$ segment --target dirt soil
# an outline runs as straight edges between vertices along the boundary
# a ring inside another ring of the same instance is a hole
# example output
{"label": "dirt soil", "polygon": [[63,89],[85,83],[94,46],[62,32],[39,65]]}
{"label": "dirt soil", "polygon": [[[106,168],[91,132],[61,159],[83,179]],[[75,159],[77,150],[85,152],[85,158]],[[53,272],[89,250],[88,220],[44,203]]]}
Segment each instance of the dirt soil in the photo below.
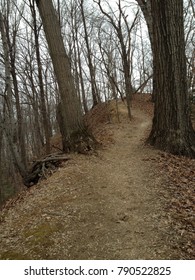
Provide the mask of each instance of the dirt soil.
{"label": "dirt soil", "polygon": [[0,227],[0,259],[178,259],[182,258],[180,252],[173,245],[175,239],[174,230],[171,226],[171,222],[167,217],[166,213],[167,197],[166,188],[167,182],[165,174],[160,173],[157,161],[160,153],[144,144],[144,140],[151,126],[151,118],[143,111],[137,107],[132,108],[133,118],[132,122],[128,120],[126,107],[121,103],[120,108],[120,124],[114,115],[110,117],[110,121],[105,125],[113,140],[106,144],[93,155],[71,155],[71,160],[64,163],[62,167],[49,178],[41,182],[27,192],[26,197],[7,210],[2,211]]}

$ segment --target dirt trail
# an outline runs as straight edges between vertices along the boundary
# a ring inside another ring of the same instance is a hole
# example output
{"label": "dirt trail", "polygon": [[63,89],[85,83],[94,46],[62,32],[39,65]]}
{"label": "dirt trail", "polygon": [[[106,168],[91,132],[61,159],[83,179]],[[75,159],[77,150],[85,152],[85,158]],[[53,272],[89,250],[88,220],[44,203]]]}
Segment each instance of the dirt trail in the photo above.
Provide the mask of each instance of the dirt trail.
{"label": "dirt trail", "polygon": [[169,223],[164,212],[165,200],[161,192],[165,182],[164,178],[158,173],[156,159],[158,152],[144,145],[143,139],[147,130],[151,123],[150,118],[138,108],[133,110],[134,119],[130,124],[125,116],[127,110],[121,109],[123,119],[122,123],[108,125],[113,132],[114,143],[99,151],[97,156],[76,155],[46,181],[41,182],[39,186],[31,190],[28,198],[18,204],[3,215],[3,221],[0,225],[0,259],[171,259],[178,258],[177,252],[172,251],[171,242],[172,237],[169,232]]}

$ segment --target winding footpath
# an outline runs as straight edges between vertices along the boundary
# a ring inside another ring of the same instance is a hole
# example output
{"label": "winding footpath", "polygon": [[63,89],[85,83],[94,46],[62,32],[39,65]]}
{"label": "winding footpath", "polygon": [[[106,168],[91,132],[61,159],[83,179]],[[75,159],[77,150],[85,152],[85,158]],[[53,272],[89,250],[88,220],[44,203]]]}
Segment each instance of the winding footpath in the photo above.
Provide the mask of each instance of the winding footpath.
{"label": "winding footpath", "polygon": [[114,143],[98,151],[98,155],[85,156],[81,155],[73,155],[71,160],[49,178],[31,189],[26,198],[18,203],[12,208],[2,213],[0,228],[0,259],[175,259],[179,258],[178,252],[173,250],[171,243],[173,237],[170,223],[165,216],[166,195],[164,198],[162,190],[167,180],[158,170],[157,162],[158,152],[144,145],[144,137],[151,124],[151,120],[144,112],[137,108],[133,109],[134,120],[130,123],[126,117],[126,110],[121,106],[120,111],[122,118],[121,124],[115,123],[107,124],[113,133]]}

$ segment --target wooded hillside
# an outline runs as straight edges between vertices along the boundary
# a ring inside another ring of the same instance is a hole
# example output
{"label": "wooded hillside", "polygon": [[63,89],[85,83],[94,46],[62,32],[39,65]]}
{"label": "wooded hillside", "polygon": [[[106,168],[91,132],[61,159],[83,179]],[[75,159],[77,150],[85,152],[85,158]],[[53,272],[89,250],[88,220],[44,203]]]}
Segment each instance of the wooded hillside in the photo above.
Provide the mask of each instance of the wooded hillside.
{"label": "wooded hillside", "polygon": [[[182,231],[185,220],[190,244],[185,246],[185,254],[191,254],[191,241],[194,236],[194,223],[192,218],[193,206],[194,176],[195,140],[195,52],[194,44],[195,12],[193,0],[136,0],[130,1],[118,0],[114,1],[94,0],[46,0],[7,0],[0,0],[0,153],[0,207],[9,205],[9,198],[24,191],[48,179],[78,154],[86,155],[86,162],[89,156],[98,155],[98,151],[111,145],[113,150],[107,160],[119,166],[124,164],[125,174],[128,178],[128,185],[137,184],[139,167],[135,160],[137,152],[140,164],[143,159],[139,151],[142,139],[148,148],[142,153],[160,153],[160,157],[155,159],[162,168],[162,178],[167,172],[173,198],[169,212],[181,213],[181,224]],[[109,133],[109,124],[115,124],[113,136],[116,132],[116,148],[112,147],[112,137]],[[131,163],[137,167],[133,181],[129,178],[131,171]],[[114,155],[114,148],[118,154],[121,146],[121,159]],[[147,179],[149,169],[146,165],[143,170]],[[116,122],[121,132],[117,134]],[[113,169],[117,174],[117,168],[114,164]],[[145,182],[143,176],[139,185]],[[122,185],[127,183],[122,177]],[[145,114],[148,122],[143,121]],[[124,136],[125,145],[121,142]],[[144,185],[145,192],[148,185]]]}

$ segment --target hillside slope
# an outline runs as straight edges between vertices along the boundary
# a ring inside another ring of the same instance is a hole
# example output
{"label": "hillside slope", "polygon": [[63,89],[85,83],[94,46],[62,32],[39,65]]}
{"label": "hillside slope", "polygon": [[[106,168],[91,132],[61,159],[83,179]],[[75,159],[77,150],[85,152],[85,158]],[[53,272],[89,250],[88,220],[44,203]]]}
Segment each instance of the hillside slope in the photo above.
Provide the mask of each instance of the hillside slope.
{"label": "hillside slope", "polygon": [[144,144],[144,139],[151,125],[151,118],[138,107],[133,107],[133,121],[128,121],[126,108],[122,103],[119,108],[121,124],[117,122],[114,114],[110,116],[110,121],[105,124],[109,136],[102,148],[92,155],[71,155],[71,160],[65,163],[59,170],[46,180],[31,188],[26,197],[11,208],[2,212],[0,228],[0,259],[177,259],[182,257],[178,249],[174,249],[173,242],[175,238],[171,222],[166,216],[167,195],[165,187],[167,183],[166,176],[160,173],[157,161],[159,152]]}

